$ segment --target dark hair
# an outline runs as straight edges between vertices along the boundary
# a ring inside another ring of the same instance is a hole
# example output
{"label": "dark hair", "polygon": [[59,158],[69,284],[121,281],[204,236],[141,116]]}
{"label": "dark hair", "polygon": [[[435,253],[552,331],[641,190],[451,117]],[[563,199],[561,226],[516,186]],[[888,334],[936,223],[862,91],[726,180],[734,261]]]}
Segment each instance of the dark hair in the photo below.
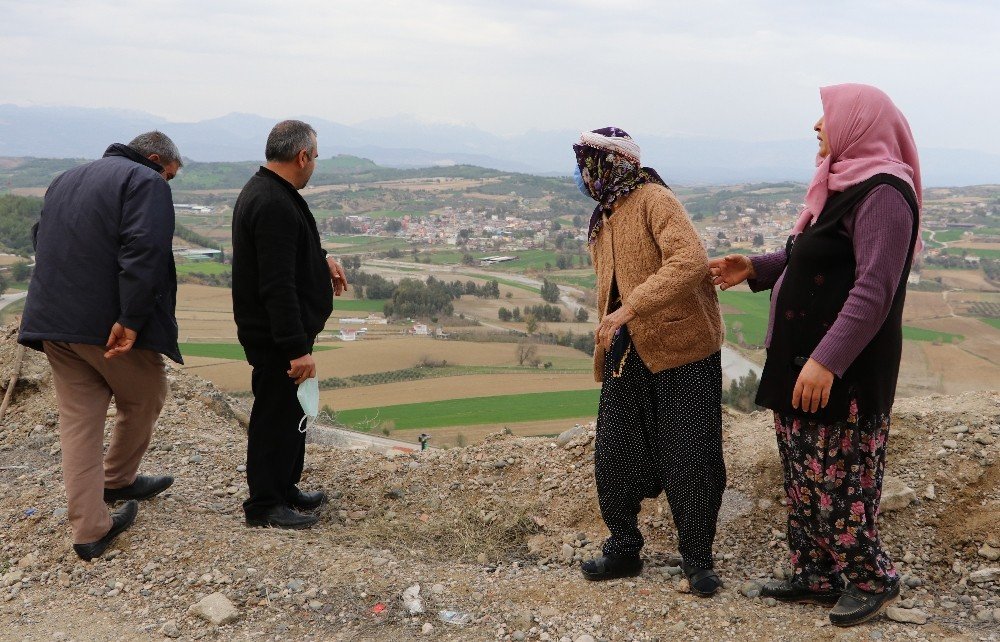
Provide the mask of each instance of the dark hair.
{"label": "dark hair", "polygon": [[166,135],[160,131],[154,130],[136,136],[127,146],[146,158],[154,154],[159,156],[161,166],[177,162],[179,166],[183,165],[180,153],[174,142]]}
{"label": "dark hair", "polygon": [[289,162],[294,160],[302,150],[312,151],[314,147],[313,139],[316,135],[316,131],[307,123],[296,120],[284,120],[274,126],[268,137],[265,149],[265,157],[267,161]]}

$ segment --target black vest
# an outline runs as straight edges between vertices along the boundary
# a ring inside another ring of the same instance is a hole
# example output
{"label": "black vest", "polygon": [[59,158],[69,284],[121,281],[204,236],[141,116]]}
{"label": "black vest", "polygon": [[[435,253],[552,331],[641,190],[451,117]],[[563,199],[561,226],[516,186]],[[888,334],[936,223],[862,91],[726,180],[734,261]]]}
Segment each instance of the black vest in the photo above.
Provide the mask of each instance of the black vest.
{"label": "black vest", "polygon": [[[787,415],[797,415],[824,423],[844,422],[850,414],[850,402],[855,399],[859,416],[890,412],[894,399],[902,347],[902,318],[906,284],[913,255],[913,243],[918,226],[918,207],[912,188],[903,180],[887,174],[878,174],[842,192],[831,195],[816,223],[788,242],[786,267],[774,310],[773,331],[756,399],[757,404]],[[910,250],[888,314],[880,329],[840,379],[835,377],[827,407],[812,413],[794,409],[791,404],[794,387],[801,369],[836,319],[855,283],[856,260],[852,240],[843,233],[841,219],[856,208],[873,189],[882,184],[888,184],[901,192],[913,211],[913,221],[910,233]]]}

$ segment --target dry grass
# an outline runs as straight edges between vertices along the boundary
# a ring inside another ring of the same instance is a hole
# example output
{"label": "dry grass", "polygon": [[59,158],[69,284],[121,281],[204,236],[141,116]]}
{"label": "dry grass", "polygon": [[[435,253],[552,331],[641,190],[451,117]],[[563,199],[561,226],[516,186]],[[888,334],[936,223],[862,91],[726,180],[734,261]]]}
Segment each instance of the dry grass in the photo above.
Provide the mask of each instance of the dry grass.
{"label": "dry grass", "polygon": [[380,513],[352,526],[352,539],[362,546],[389,550],[399,553],[417,549],[425,556],[451,562],[473,562],[484,559],[494,563],[507,559],[520,559],[527,555],[526,538],[540,530],[530,516],[532,512],[538,512],[539,508],[498,501],[491,510],[477,509],[476,504],[453,504],[438,510],[433,519],[423,514],[404,520],[386,511],[384,503]]}
{"label": "dry grass", "polygon": [[[541,392],[550,392],[594,388],[598,386],[590,373],[573,373],[551,374],[541,370],[537,373],[494,374],[453,376],[325,391],[321,391],[321,404],[328,404],[337,410],[342,410],[400,404],[437,401],[462,398]],[[508,346],[512,353],[512,346]]]}

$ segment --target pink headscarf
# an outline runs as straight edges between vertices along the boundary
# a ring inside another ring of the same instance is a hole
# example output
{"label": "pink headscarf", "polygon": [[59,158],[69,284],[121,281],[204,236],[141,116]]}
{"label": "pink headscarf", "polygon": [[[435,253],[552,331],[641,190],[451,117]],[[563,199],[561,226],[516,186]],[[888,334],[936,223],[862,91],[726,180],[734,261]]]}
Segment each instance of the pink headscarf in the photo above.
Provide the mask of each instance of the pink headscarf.
{"label": "pink headscarf", "polygon": [[[877,174],[883,173],[895,176],[907,182],[914,189],[919,209],[922,205],[922,190],[917,149],[907,120],[886,94],[877,88],[861,84],[842,84],[820,88],[824,117],[824,127],[829,139],[830,154],[824,158],[816,154],[817,169],[807,191],[805,206],[792,232],[797,235],[818,218],[831,191],[840,192]],[[923,246],[918,227],[914,252],[919,252]]]}

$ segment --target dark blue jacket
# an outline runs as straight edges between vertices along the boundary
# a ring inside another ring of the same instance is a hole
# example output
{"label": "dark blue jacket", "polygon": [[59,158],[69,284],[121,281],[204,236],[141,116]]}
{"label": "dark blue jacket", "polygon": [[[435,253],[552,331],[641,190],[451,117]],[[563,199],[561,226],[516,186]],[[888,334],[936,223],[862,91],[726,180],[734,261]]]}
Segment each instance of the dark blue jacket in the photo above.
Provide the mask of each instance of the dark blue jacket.
{"label": "dark blue jacket", "polygon": [[171,189],[159,172],[163,169],[125,145],[113,144],[100,160],[67,171],[54,180],[46,192],[40,220],[33,229],[36,263],[29,286],[18,342],[40,351],[44,340],[104,346],[115,321],[139,333],[134,348],[157,351],[181,364],[175,315],[176,275],[172,252],[174,217]]}

